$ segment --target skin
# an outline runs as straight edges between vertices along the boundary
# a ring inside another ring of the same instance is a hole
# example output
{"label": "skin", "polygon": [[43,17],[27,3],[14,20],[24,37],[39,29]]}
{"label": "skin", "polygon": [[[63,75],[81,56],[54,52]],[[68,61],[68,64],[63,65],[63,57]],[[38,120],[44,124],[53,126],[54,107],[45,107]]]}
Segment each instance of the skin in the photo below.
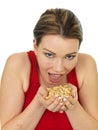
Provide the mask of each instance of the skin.
{"label": "skin", "polygon": [[[0,98],[0,107],[1,105],[0,115],[2,126],[2,130],[11,130],[9,129],[18,130],[22,130],[26,129],[30,130],[34,130],[45,110],[47,109],[54,112],[58,111],[60,112],[64,111],[67,115],[74,130],[98,130],[98,100],[97,102],[98,96],[98,86],[97,71],[96,64],[93,58],[86,54],[78,53],[79,40],[73,39],[64,38],[58,35],[48,35],[43,37],[41,42],[39,46],[36,45],[36,40],[34,40],[34,50],[37,57],[39,68],[39,77],[41,85],[38,90],[35,96],[33,102],[32,100],[30,104],[22,113],[22,109],[24,102],[24,92],[26,92],[28,88],[30,71],[30,62],[26,53],[25,52],[12,55],[9,57],[6,63],[2,77],[1,83]],[[54,85],[65,84],[67,83],[67,78],[66,76],[75,66],[79,84],[79,95],[78,97],[76,86],[69,84],[72,89],[72,96],[65,99],[65,104],[61,104],[59,96],[53,96],[50,100],[45,100],[45,96],[47,95],[47,87],[53,87]],[[77,101],[79,97],[81,104]],[[66,105],[68,107],[63,107]]]}
{"label": "skin", "polygon": [[[78,55],[78,51],[79,41],[76,39],[65,39],[59,36],[45,36],[42,40],[42,44],[40,44],[38,48],[36,45],[36,41],[34,41],[34,45],[35,51],[37,58],[39,66],[41,80],[45,85],[46,86],[50,87],[54,85],[66,84],[67,81],[66,76],[73,68],[77,63]],[[53,79],[53,83],[52,81]],[[57,83],[56,81],[57,79]]]}

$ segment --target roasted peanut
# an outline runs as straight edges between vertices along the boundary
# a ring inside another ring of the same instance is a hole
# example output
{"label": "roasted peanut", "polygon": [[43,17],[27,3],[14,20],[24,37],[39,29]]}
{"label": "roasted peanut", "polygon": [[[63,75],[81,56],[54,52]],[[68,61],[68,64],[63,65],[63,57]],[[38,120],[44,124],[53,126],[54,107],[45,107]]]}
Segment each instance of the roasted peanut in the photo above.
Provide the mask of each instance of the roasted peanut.
{"label": "roasted peanut", "polygon": [[48,94],[45,98],[46,100],[50,99],[53,95],[57,95],[61,98],[61,102],[62,102],[65,100],[63,99],[69,96],[71,96],[72,88],[67,85],[58,85],[60,86],[55,86],[51,88],[47,88],[48,92]]}

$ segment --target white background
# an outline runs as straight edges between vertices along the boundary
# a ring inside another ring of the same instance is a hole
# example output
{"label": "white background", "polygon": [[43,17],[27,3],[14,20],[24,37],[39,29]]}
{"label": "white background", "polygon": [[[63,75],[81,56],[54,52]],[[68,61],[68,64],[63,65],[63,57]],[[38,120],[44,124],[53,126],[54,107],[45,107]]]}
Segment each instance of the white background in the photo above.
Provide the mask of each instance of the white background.
{"label": "white background", "polygon": [[33,49],[33,42],[32,44],[33,38],[33,29],[37,21],[42,13],[48,8],[66,8],[71,10],[77,15],[80,20],[83,27],[84,33],[84,39],[81,45],[80,52],[91,54],[95,59],[98,66],[97,50],[98,38],[98,31],[97,33],[98,27],[98,7],[97,0],[34,0],[0,0],[0,78],[4,67],[5,62],[9,55],[10,55],[17,52],[27,51]]}

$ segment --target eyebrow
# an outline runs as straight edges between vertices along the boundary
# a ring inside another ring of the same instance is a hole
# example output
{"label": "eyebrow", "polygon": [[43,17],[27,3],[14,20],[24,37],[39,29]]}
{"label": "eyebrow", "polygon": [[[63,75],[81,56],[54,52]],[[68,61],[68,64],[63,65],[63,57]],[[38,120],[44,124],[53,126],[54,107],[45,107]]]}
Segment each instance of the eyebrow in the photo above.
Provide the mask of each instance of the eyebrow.
{"label": "eyebrow", "polygon": [[[51,53],[55,55],[57,55],[55,53],[45,48],[42,49],[48,51]],[[77,52],[74,52],[66,54],[67,55],[79,53]]]}
{"label": "eyebrow", "polygon": [[55,54],[56,55],[55,53],[45,48],[42,49],[48,51],[51,53]]}

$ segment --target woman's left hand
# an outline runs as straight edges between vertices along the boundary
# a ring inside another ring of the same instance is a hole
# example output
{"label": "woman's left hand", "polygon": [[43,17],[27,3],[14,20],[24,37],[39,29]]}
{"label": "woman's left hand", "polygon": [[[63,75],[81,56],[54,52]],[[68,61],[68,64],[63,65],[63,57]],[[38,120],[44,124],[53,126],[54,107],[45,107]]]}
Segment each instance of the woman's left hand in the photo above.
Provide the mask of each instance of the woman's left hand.
{"label": "woman's left hand", "polygon": [[70,88],[71,87],[72,88],[72,92],[71,96],[69,96],[65,98],[64,99],[63,105],[61,110],[60,111],[60,112],[68,110],[73,109],[73,108],[75,105],[78,99],[77,89],[76,86],[72,85],[73,84],[68,84]]}

